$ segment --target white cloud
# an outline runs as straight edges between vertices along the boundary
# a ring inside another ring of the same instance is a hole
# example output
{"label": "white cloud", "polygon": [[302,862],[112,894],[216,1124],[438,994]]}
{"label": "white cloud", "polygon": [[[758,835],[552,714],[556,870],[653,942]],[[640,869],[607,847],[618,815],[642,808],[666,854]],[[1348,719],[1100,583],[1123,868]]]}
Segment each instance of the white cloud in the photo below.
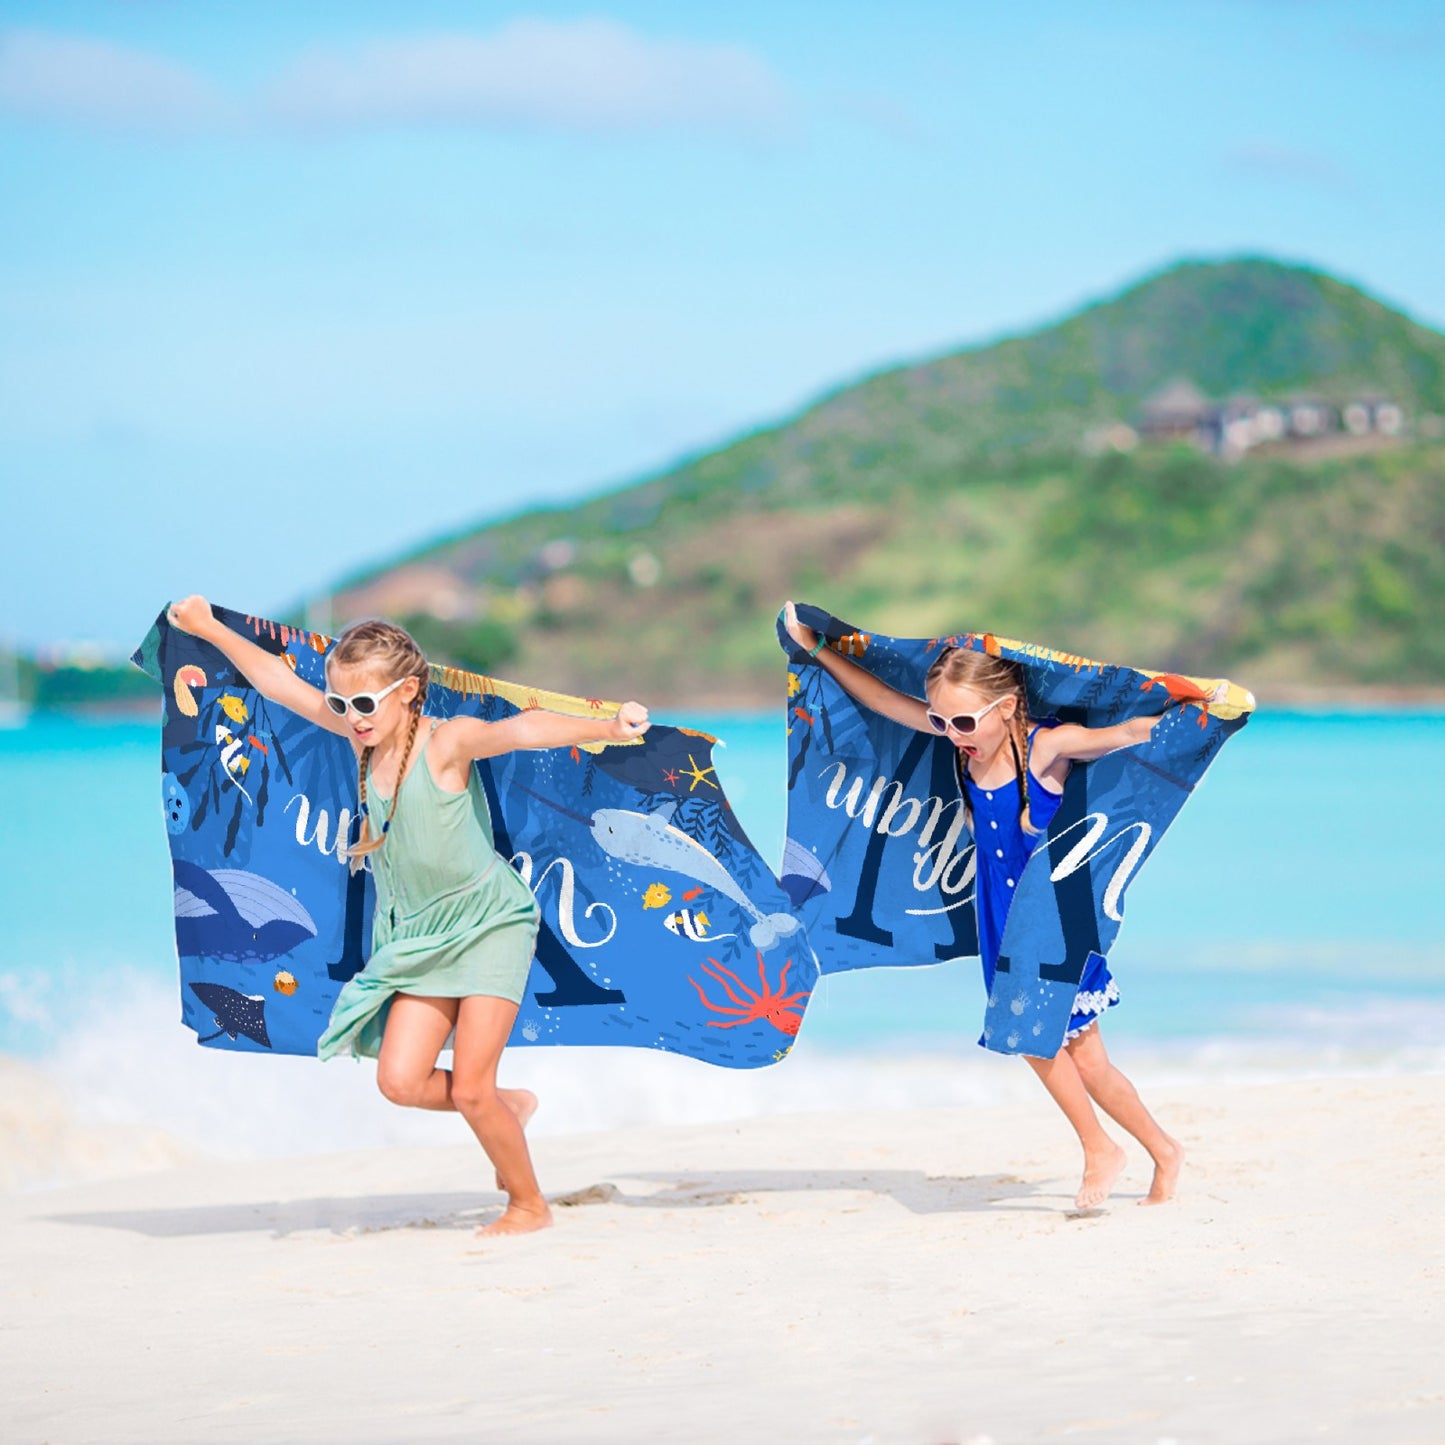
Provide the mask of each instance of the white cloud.
{"label": "white cloud", "polygon": [[228,109],[221,94],[200,76],[168,60],[98,40],[19,30],[0,32],[0,112],[28,118],[122,129],[189,130],[220,122]]}
{"label": "white cloud", "polygon": [[759,57],[741,46],[654,39],[607,20],[567,22],[516,21],[487,36],[447,35],[391,39],[353,48],[315,51],[292,64],[270,90],[266,106],[272,116],[296,124],[331,127],[384,124],[437,124],[549,128],[592,131],[654,129],[676,126],[761,133],[781,126],[791,107],[782,83]]}
{"label": "white cloud", "polygon": [[350,129],[383,125],[445,125],[482,128],[541,128],[594,132],[690,128],[760,137],[785,127],[793,115],[793,102],[782,82],[761,57],[741,45],[651,38],[612,21],[594,19],[565,23],[518,20],[487,34],[416,35],[310,51],[283,67],[269,86],[250,95],[229,95],[203,75],[167,58],[96,39],[29,30],[0,30],[0,115],[114,130],[194,132],[235,124],[256,128]]}

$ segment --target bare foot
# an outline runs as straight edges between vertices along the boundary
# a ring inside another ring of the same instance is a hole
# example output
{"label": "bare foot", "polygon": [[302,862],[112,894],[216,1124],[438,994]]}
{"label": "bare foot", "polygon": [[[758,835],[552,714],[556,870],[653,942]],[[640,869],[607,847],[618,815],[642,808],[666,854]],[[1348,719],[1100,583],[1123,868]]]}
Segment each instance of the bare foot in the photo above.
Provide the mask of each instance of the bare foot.
{"label": "bare foot", "polygon": [[1154,1156],[1156,1166],[1149,1194],[1138,1202],[1142,1205],[1153,1205],[1171,1201],[1174,1196],[1178,1178],[1185,1156],[1183,1146],[1175,1139],[1167,1136],[1164,1148]]}
{"label": "bare foot", "polygon": [[515,1235],[541,1231],[553,1226],[553,1219],[550,1207],[543,1201],[535,1206],[526,1206],[510,1203],[499,1218],[475,1231],[478,1238]]}
{"label": "bare foot", "polygon": [[1096,1208],[1107,1200],[1114,1184],[1126,1163],[1127,1156],[1122,1148],[1110,1141],[1105,1149],[1086,1154],[1085,1169],[1079,1190],[1074,1201],[1076,1210],[1086,1210]]}
{"label": "bare foot", "polygon": [[[535,1113],[539,1104],[537,1096],[529,1090],[521,1089],[499,1089],[498,1094],[517,1119],[520,1126],[524,1131],[530,1119]],[[506,1192],[506,1187],[500,1171],[495,1172],[495,1186],[498,1191]]]}
{"label": "bare foot", "polygon": [[507,1089],[498,1091],[504,1102],[517,1118],[520,1125],[524,1128],[535,1113],[539,1104],[537,1096],[529,1090],[521,1089]]}

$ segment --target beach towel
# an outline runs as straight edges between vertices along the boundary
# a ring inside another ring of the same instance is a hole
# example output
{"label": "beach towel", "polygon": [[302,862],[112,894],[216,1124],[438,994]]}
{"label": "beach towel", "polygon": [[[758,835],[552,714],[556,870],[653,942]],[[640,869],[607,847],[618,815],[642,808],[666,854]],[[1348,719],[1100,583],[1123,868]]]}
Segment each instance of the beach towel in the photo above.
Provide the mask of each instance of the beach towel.
{"label": "beach towel", "polygon": [[[982,1042],[993,1051],[1052,1057],[1063,1042],[1079,983],[1093,956],[1106,956],[1122,924],[1125,892],[1225,742],[1244,726],[1255,704],[1251,693],[1225,679],[1202,679],[1103,663],[983,632],[926,639],[900,639],[857,627],[815,607],[799,605],[799,619],[828,640],[829,647],[900,691],[922,699],[927,669],[946,645],[979,649],[1017,662],[1024,673],[1030,714],[1036,721],[1104,726],[1169,710],[1148,741],[1071,769],[1059,810],[1020,878],[1004,929],[994,986],[986,1002]],[[901,726],[854,702],[826,671],[793,643],[779,620],[778,635],[787,655],[788,817],[782,880],[826,973],[866,967],[924,965],[977,953],[973,841],[966,828],[950,741]]]}
{"label": "beach towel", "polygon": [[[487,795],[496,850],[530,885],[543,912],[537,952],[510,1044],[622,1045],[665,1050],[736,1069],[771,1064],[788,1054],[817,974],[811,947],[774,875],[745,835],[715,773],[710,734],[655,724],[642,738],[622,743],[519,752],[476,763]],[[349,742],[269,702],[212,646],[170,625],[163,611],[132,659],[163,686],[162,806],[170,847],[183,1022],[210,1048],[311,1055],[339,990],[366,963],[374,895],[369,870],[349,871],[344,846],[358,834],[356,760]],[[460,670],[433,665],[426,713],[499,720],[531,706],[583,717],[605,717],[616,704],[555,694]],[[222,623],[282,658],[305,680],[323,687],[328,636],[217,608]]]}

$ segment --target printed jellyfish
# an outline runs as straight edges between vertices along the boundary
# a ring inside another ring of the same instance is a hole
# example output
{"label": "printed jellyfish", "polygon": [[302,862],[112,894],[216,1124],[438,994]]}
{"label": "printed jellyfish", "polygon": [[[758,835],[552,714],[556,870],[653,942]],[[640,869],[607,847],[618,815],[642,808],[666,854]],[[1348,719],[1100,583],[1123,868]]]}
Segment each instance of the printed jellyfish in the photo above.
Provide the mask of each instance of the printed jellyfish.
{"label": "printed jellyfish", "polygon": [[167,831],[171,836],[178,836],[183,833],[190,819],[191,811],[189,798],[185,790],[174,773],[167,772],[163,777],[163,811],[166,823]]}

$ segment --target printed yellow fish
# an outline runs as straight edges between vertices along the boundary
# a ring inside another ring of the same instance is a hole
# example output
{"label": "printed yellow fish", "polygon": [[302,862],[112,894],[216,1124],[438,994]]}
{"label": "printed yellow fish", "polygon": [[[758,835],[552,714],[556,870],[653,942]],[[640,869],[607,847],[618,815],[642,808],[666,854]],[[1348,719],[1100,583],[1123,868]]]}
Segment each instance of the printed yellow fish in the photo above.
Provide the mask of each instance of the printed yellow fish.
{"label": "printed yellow fish", "polygon": [[645,910],[665,907],[671,900],[672,895],[668,887],[660,882],[653,882],[645,891],[642,896],[642,905]]}
{"label": "printed yellow fish", "polygon": [[228,694],[219,699],[219,705],[226,715],[235,723],[242,724],[249,720],[249,711],[241,699],[233,695]]}
{"label": "printed yellow fish", "polygon": [[294,975],[284,969],[276,973],[273,982],[273,986],[276,991],[284,995],[293,995],[297,991],[298,982]]}

